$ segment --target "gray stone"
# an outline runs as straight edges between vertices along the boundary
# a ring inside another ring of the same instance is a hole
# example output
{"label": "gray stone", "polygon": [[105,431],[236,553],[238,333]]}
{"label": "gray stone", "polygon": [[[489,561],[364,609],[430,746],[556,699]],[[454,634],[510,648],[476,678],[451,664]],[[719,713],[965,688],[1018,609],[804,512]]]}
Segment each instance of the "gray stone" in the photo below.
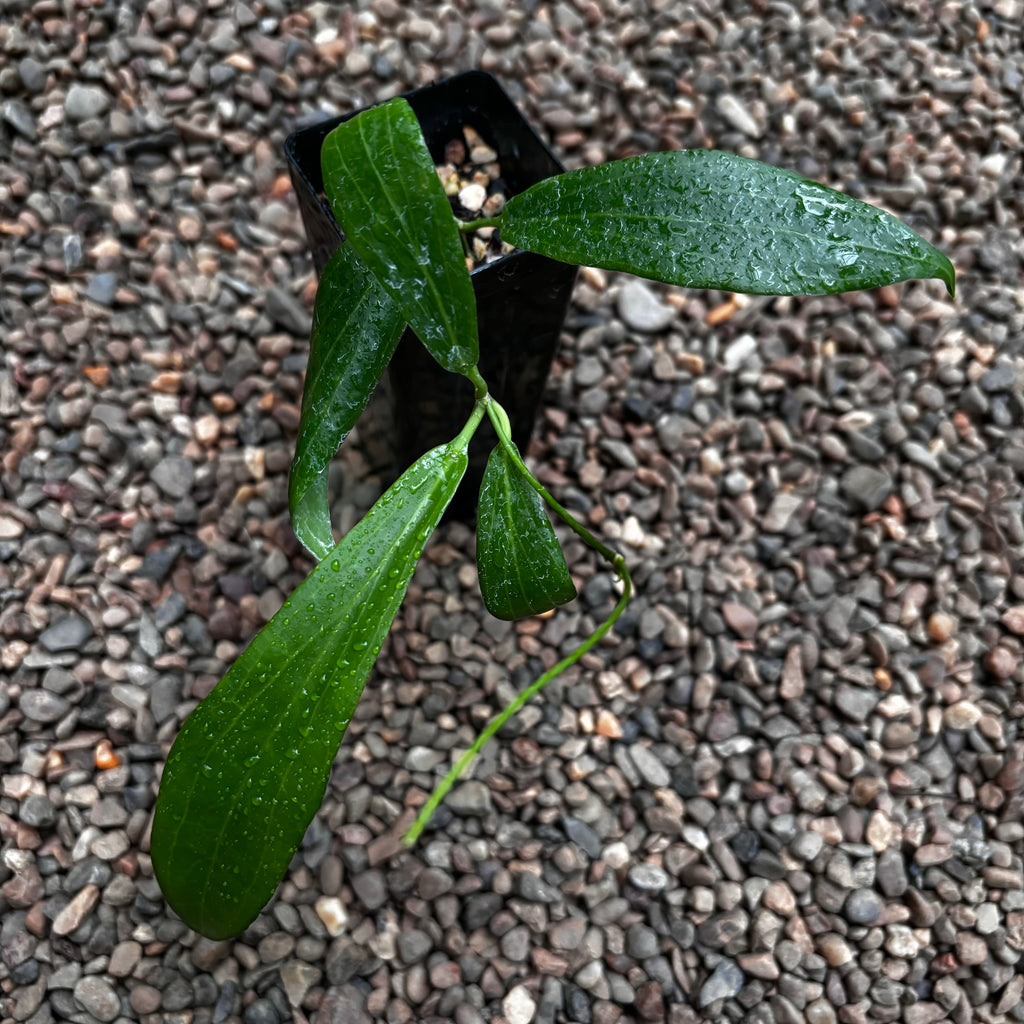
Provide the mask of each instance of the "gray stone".
{"label": "gray stone", "polygon": [[0,115],[5,122],[27,139],[34,140],[37,133],[36,122],[30,110],[22,103],[16,100],[7,100],[0,109]]}
{"label": "gray stone", "polygon": [[429,771],[445,760],[446,756],[445,752],[437,750],[424,746],[415,746],[409,749],[405,759],[405,766],[409,771],[420,772]]}
{"label": "gray stone", "polygon": [[37,945],[37,939],[26,931],[20,931],[0,946],[0,959],[8,969],[12,969],[28,961],[32,955]]}
{"label": "gray stone", "polygon": [[297,959],[292,959],[281,967],[280,976],[289,1004],[294,1008],[300,1007],[309,989],[319,981],[322,972],[319,967],[309,964]]}
{"label": "gray stone", "polygon": [[172,980],[162,992],[162,1007],[165,1011],[176,1012],[192,1006],[194,999],[192,987],[185,978],[179,977]]}
{"label": "gray stone", "polygon": [[176,675],[164,674],[157,678],[151,686],[149,694],[149,707],[155,721],[159,724],[171,717],[182,698],[183,692],[183,680]]}
{"label": "gray stone", "polygon": [[40,635],[39,640],[44,649],[51,653],[67,650],[77,650],[92,636],[93,630],[89,621],[82,616],[75,613],[71,613],[50,626]]}
{"label": "gray stone", "polygon": [[246,1007],[243,1017],[244,1024],[281,1024],[281,1017],[274,1003],[269,998],[258,998]]}
{"label": "gray stone", "polygon": [[656,865],[643,863],[633,865],[629,870],[627,876],[629,882],[637,888],[649,892],[660,892],[667,888],[669,883],[669,877],[666,871]]}
{"label": "gray stone", "polygon": [[851,468],[842,477],[840,485],[843,494],[854,509],[861,512],[869,512],[879,508],[892,492],[893,482],[889,474],[882,470],[866,465],[859,465]]}
{"label": "gray stone", "polygon": [[891,898],[902,896],[908,888],[908,879],[903,855],[897,850],[892,848],[886,848],[879,857],[876,872],[878,887],[885,896]]}
{"label": "gray stone", "polygon": [[47,82],[47,73],[44,65],[31,56],[26,56],[18,63],[18,72],[24,87],[31,93],[39,93],[45,89]]}
{"label": "gray stone", "polygon": [[24,691],[19,699],[19,708],[23,715],[31,721],[43,724],[48,724],[56,721],[63,717],[70,708],[69,702],[61,697],[44,690],[31,689]]}
{"label": "gray stone", "polygon": [[716,104],[717,111],[726,122],[733,128],[752,138],[760,138],[763,133],[763,129],[744,103],[732,93],[722,93],[719,97]]}
{"label": "gray stone", "polygon": [[628,327],[634,330],[647,333],[655,333],[666,330],[676,319],[676,311],[673,307],[666,305],[650,287],[639,280],[630,278],[620,286],[617,298],[617,312]]}
{"label": "gray stone", "polygon": [[797,833],[789,845],[790,852],[795,856],[806,861],[812,860],[820,853],[824,846],[824,840],[820,833],[808,830]]}
{"label": "gray stone", "polygon": [[548,936],[552,948],[557,950],[574,951],[578,949],[586,931],[587,925],[586,920],[580,917],[570,917],[551,925]]}
{"label": "gray stone", "polygon": [[671,776],[668,770],[646,745],[637,742],[629,748],[629,755],[638,773],[648,785],[656,788],[667,787],[671,781]]}
{"label": "gray stone", "polygon": [[992,393],[1002,392],[1010,390],[1016,386],[1017,374],[1013,366],[1006,362],[999,362],[992,369],[983,374],[980,381],[981,387],[986,391]]}
{"label": "gray stone", "polygon": [[31,794],[21,804],[19,816],[22,822],[35,828],[52,828],[57,822],[57,812],[55,806],[47,796],[38,794]]}
{"label": "gray stone", "polygon": [[859,431],[852,431],[846,436],[846,440],[853,454],[862,461],[871,463],[881,461],[885,455],[885,448],[874,439]]}
{"label": "gray stone", "polygon": [[866,888],[859,888],[851,891],[843,907],[843,913],[847,920],[854,924],[861,925],[873,925],[877,920],[881,911],[881,902],[877,894],[874,890]]}
{"label": "gray stone", "polygon": [[655,427],[661,447],[670,454],[678,453],[682,449],[688,438],[693,437],[692,422],[682,415],[675,413],[668,413],[658,417],[655,423]]}
{"label": "gray stone", "polygon": [[728,345],[722,357],[723,365],[728,372],[734,373],[744,368],[745,364],[757,353],[758,347],[757,339],[752,334],[742,334]]}
{"label": "gray stone", "polygon": [[659,942],[658,937],[654,930],[639,921],[629,926],[626,933],[625,950],[628,955],[640,960],[653,956],[658,952]]}
{"label": "gray stone", "polygon": [[[157,629],[162,632],[175,623],[187,612],[188,608],[185,598],[177,592],[172,592],[164,599],[156,609],[153,622]],[[276,548],[273,550],[281,550]]]}
{"label": "gray stone", "polygon": [[513,962],[520,963],[525,962],[528,957],[531,943],[529,929],[523,924],[512,928],[501,937],[499,944],[501,954],[507,959]]}
{"label": "gray stone", "polygon": [[167,456],[159,461],[151,472],[151,478],[166,495],[172,498],[182,498],[190,493],[194,478],[194,464],[190,458],[179,456]]}
{"label": "gray stone", "polygon": [[65,100],[65,111],[69,119],[73,121],[82,121],[100,116],[110,107],[110,98],[106,91],[98,87],[75,83],[69,88]]}
{"label": "gray stone", "polygon": [[399,934],[397,941],[397,949],[402,962],[407,966],[417,963],[427,955],[433,947],[433,941],[428,934],[418,929],[410,929]]}
{"label": "gray stone", "polygon": [[517,891],[522,898],[533,902],[554,904],[562,901],[562,896],[557,887],[550,885],[537,875],[529,871],[523,871],[517,877]]}
{"label": "gray stone", "polygon": [[340,986],[329,988],[324,994],[320,1007],[312,1020],[312,1024],[373,1024],[373,1019],[366,1009],[366,996],[353,984],[345,984]]}
{"label": "gray stone", "polygon": [[89,301],[106,306],[111,306],[114,301],[119,284],[117,275],[111,272],[101,272],[91,276],[85,290],[85,296]]}
{"label": "gray stone", "polygon": [[237,991],[236,983],[229,978],[222,986],[213,1011],[212,1018],[213,1024],[220,1024],[231,1014],[235,1007],[235,999]]}
{"label": "gray stone", "polygon": [[87,975],[79,980],[74,987],[74,999],[80,1006],[94,1017],[103,1022],[113,1021],[121,1012],[120,1001],[114,989],[104,978],[94,975]]}
{"label": "gray stone", "polygon": [[790,491],[779,491],[773,499],[762,521],[762,526],[765,531],[773,533],[784,531],[788,525],[793,514],[800,508],[805,500],[799,495]]}
{"label": "gray stone", "polygon": [[309,333],[311,320],[309,313],[297,298],[289,292],[275,284],[267,290],[264,307],[267,314],[274,322],[287,331],[305,338]]}
{"label": "gray stone", "polygon": [[701,987],[699,995],[699,1004],[702,1009],[722,999],[731,998],[737,995],[744,985],[744,974],[734,961],[727,959],[723,959]]}
{"label": "gray stone", "polygon": [[481,817],[491,812],[492,806],[492,800],[490,791],[484,783],[476,780],[468,780],[452,790],[446,800],[446,804],[456,815]]}
{"label": "gray stone", "polygon": [[44,689],[57,694],[63,696],[76,689],[81,685],[72,673],[59,666],[53,666],[47,670],[43,676],[42,685]]}
{"label": "gray stone", "polygon": [[604,377],[606,371],[602,362],[597,356],[584,356],[579,359],[573,374],[574,381],[579,387],[588,388],[599,383]]}
{"label": "gray stone", "polygon": [[351,880],[353,891],[367,909],[372,911],[380,908],[387,901],[387,888],[383,873],[376,869],[369,869],[353,876]]}
{"label": "gray stone", "polygon": [[849,718],[856,722],[861,723],[865,722],[876,706],[881,696],[879,692],[842,681],[837,687],[833,702],[838,709]]}

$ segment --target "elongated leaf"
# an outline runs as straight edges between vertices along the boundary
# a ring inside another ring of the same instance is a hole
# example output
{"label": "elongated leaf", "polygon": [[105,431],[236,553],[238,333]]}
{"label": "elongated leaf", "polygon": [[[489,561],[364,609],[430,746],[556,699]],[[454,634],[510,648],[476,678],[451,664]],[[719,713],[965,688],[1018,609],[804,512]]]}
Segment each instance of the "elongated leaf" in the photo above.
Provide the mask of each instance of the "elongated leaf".
{"label": "elongated leaf", "polygon": [[321,155],[325,190],[337,220],[360,257],[402,310],[405,318],[441,367],[459,373],[477,364],[478,352],[475,300],[456,223],[413,111],[404,99],[397,98],[366,111],[339,125],[325,140]]}
{"label": "elongated leaf", "polygon": [[759,294],[826,294],[871,287],[915,277],[940,277],[952,295],[955,275],[948,259],[900,221],[878,209],[785,170],[728,153],[702,150],[650,154],[572,172],[542,181],[507,202],[500,231],[506,241],[565,262],[589,264],[676,284]]}
{"label": "elongated leaf", "polygon": [[309,363],[304,388],[299,431],[289,484],[289,499],[293,528],[300,541],[319,559],[334,547],[328,510],[326,473],[331,459],[356,422],[390,360],[404,326],[403,315],[349,245],[344,244],[336,250],[321,274],[315,303]]}
{"label": "elongated leaf", "polygon": [[414,464],[314,570],[255,639],[216,688],[187,719],[172,748],[162,780],[152,830],[152,864],[167,901],[187,924],[211,938],[224,938],[244,930],[270,898],[323,798],[331,765],[369,673],[406,590],[420,552],[452,496],[467,464],[466,444],[434,448]]}
{"label": "elongated leaf", "polygon": [[538,495],[525,479],[500,443],[491,452],[481,485],[477,531],[477,559],[479,583],[486,607],[495,617],[510,620],[545,612],[574,598],[576,593],[563,553]]}

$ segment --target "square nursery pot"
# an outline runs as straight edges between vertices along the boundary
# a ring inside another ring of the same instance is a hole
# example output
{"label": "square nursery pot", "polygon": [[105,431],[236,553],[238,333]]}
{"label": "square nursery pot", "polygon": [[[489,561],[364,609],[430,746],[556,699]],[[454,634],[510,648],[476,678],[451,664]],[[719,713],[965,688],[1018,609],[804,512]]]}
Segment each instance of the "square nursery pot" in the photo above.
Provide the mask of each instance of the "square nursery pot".
{"label": "square nursery pot", "polygon": [[[538,411],[578,269],[533,253],[518,250],[475,269],[471,274],[477,306],[481,373],[509,415],[514,440],[524,452]],[[470,382],[439,367],[408,328],[396,349],[388,371],[359,426],[374,470],[391,480],[425,451],[454,437],[467,420],[474,399]],[[497,154],[507,197],[564,170],[495,79],[486,73],[473,70],[405,94],[419,121],[432,156],[440,165],[447,142],[463,138],[463,127],[471,127]],[[318,275],[344,238],[324,194],[319,153],[326,135],[355,112],[296,131],[284,143],[290,171]],[[486,420],[471,444],[469,469],[453,502],[450,513],[469,521],[475,516],[476,499],[487,456],[496,439]]]}

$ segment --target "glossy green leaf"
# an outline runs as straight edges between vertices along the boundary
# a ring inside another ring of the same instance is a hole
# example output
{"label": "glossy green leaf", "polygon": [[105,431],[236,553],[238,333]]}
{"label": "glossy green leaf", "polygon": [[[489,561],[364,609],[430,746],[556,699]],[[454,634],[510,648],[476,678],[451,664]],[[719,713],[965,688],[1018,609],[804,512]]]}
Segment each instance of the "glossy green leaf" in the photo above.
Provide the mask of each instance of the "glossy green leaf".
{"label": "glossy green leaf", "polygon": [[335,252],[321,274],[315,303],[309,361],[303,394],[299,432],[288,486],[293,529],[306,548],[319,559],[334,547],[329,518],[326,473],[331,459],[356,422],[387,365],[404,328],[403,315],[349,245],[342,244]]}
{"label": "glossy green leaf", "polygon": [[365,111],[338,126],[325,138],[321,158],[326,193],[339,224],[363,261],[402,310],[406,320],[442,368],[461,373],[477,363],[478,351],[475,299],[456,222],[413,111],[405,100],[398,98]]}
{"label": "glossy green leaf", "polygon": [[952,295],[955,275],[948,259],[899,220],[878,209],[788,171],[736,155],[710,150],[655,153],[574,171],[540,182],[507,202],[500,227],[505,241],[565,262],[594,265],[680,285],[761,294],[826,294],[871,287],[915,277],[942,279]]}
{"label": "glossy green leaf", "polygon": [[162,779],[153,823],[151,847],[154,869],[168,903],[189,926],[212,938],[225,938],[244,930],[272,895],[322,801],[334,757],[378,653],[404,595],[421,550],[449,502],[467,465],[466,443],[435,448],[415,463],[302,583],[231,668],[222,681],[187,719],[171,750]]}
{"label": "glossy green leaf", "polygon": [[545,612],[574,598],[576,591],[561,549],[538,494],[529,484],[500,443],[490,454],[481,485],[477,531],[477,560],[479,583],[486,607],[497,618],[512,620]]}
{"label": "glossy green leaf", "polygon": [[334,542],[330,518],[329,497],[329,469],[325,467],[291,508],[291,523],[293,531],[306,550],[318,560],[324,557],[331,549]]}

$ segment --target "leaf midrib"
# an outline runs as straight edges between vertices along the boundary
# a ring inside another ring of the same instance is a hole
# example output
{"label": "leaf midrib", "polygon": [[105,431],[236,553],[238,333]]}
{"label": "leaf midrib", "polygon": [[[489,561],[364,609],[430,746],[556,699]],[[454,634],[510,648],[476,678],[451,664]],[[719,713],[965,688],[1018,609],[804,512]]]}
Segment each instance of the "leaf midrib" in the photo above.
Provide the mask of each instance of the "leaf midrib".
{"label": "leaf midrib", "polygon": [[[574,221],[589,222],[599,220],[614,220],[626,222],[655,223],[682,223],[691,227],[736,234],[741,239],[755,239],[759,237],[756,233],[744,231],[742,227],[731,221],[695,218],[690,216],[644,214],[606,209],[592,212],[559,212],[545,216],[540,213],[532,215],[526,214],[515,215],[521,225],[549,224],[553,221]],[[902,262],[918,262],[917,258],[851,239],[845,243],[835,242],[789,228],[773,225],[773,232],[792,236],[801,240],[833,246],[850,243],[860,250],[892,257]],[[515,226],[513,222],[513,231],[508,240],[513,244],[518,244],[514,238]],[[541,231],[539,237],[543,239],[544,235]],[[539,235],[535,230],[535,240]],[[628,245],[624,238],[623,245]],[[566,251],[572,251],[566,246]]]}

